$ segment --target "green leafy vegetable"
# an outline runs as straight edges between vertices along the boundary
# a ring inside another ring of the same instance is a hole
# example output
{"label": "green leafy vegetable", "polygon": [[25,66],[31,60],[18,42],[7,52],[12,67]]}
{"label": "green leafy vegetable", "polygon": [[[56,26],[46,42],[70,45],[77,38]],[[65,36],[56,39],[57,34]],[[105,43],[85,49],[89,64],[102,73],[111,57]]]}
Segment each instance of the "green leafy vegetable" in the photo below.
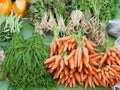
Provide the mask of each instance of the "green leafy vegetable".
{"label": "green leafy vegetable", "polygon": [[54,86],[55,86],[55,84],[51,77],[47,72],[44,67],[44,61],[48,56],[49,58],[49,48],[45,45],[43,43],[42,39],[38,33],[34,33],[32,37],[26,41],[24,41],[23,36],[19,34],[14,36],[14,37],[9,48],[5,53],[5,57],[4,61],[2,65],[2,67],[4,71],[7,75],[9,79],[10,83],[15,89],[22,88],[28,88],[32,87],[39,88],[43,87],[50,88]]}

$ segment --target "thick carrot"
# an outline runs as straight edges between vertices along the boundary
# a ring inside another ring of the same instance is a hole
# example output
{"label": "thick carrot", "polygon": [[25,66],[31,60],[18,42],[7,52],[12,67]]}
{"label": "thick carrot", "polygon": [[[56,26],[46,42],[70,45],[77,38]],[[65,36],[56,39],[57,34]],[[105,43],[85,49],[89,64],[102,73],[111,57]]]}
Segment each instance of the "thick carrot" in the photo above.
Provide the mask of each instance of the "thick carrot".
{"label": "thick carrot", "polygon": [[101,67],[107,58],[108,56],[106,52],[103,57],[101,59],[99,67]]}
{"label": "thick carrot", "polygon": [[86,67],[88,67],[89,63],[89,59],[88,50],[86,47],[83,47],[83,55],[85,59],[84,58],[83,62]]}
{"label": "thick carrot", "polygon": [[120,71],[120,66],[118,65],[112,65],[112,68],[116,70],[116,71]]}
{"label": "thick carrot", "polygon": [[70,69],[74,69],[74,61],[72,56],[69,60],[68,59]]}
{"label": "thick carrot", "polygon": [[106,53],[110,56],[111,55],[111,51],[108,49],[107,48]]}
{"label": "thick carrot", "polygon": [[115,58],[113,56],[109,56],[109,58],[111,61],[115,61]]}
{"label": "thick carrot", "polygon": [[120,58],[119,60],[118,56],[116,56],[115,59],[118,65],[120,65]]}
{"label": "thick carrot", "polygon": [[77,49],[74,57],[74,67],[76,68],[78,65],[78,54]]}
{"label": "thick carrot", "polygon": [[59,55],[55,55],[51,57],[44,62],[44,64],[50,63],[55,61],[55,60],[58,56]]}
{"label": "thick carrot", "polygon": [[110,78],[109,73],[106,71],[104,72],[106,77],[109,78]]}
{"label": "thick carrot", "polygon": [[111,59],[107,58],[106,61],[108,65],[109,65],[113,64],[111,63]]}
{"label": "thick carrot", "polygon": [[68,55],[64,60],[65,62],[65,66],[66,64],[68,67],[68,63],[67,63],[70,58],[75,55],[75,51],[77,50],[73,49],[75,50],[72,50],[70,54],[69,53],[69,57]]}
{"label": "thick carrot", "polygon": [[65,65],[64,66],[64,61],[62,59],[60,62],[60,72],[64,69]]}
{"label": "thick carrot", "polygon": [[65,75],[69,75],[69,72],[68,67],[65,66],[64,69]]}
{"label": "thick carrot", "polygon": [[90,60],[89,62],[91,65],[98,66],[99,64],[94,60]]}
{"label": "thick carrot", "polygon": [[98,56],[98,54],[97,53],[89,55],[89,59],[92,59]]}
{"label": "thick carrot", "polygon": [[62,59],[60,55],[58,55],[52,68],[53,70],[57,68],[60,64],[60,60]]}
{"label": "thick carrot", "polygon": [[76,72],[75,71],[74,76],[78,83],[79,81],[80,83],[80,76],[78,72]]}
{"label": "thick carrot", "polygon": [[82,50],[81,49],[77,49],[78,57],[78,67],[79,67],[81,62],[82,56]]}

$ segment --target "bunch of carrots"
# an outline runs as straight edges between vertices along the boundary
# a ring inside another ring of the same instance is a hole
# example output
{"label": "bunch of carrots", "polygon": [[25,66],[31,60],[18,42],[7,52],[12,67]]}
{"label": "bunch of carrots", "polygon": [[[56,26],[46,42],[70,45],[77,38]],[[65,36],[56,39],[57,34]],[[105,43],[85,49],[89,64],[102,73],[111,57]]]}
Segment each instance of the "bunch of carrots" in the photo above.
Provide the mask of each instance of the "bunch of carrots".
{"label": "bunch of carrots", "polygon": [[120,52],[117,51],[117,47],[113,47],[109,49],[106,50],[106,52],[100,54],[96,53],[100,50],[97,49],[97,45],[95,44],[91,41],[84,37],[82,41],[79,42],[82,42],[82,48],[78,42],[79,41],[75,39],[71,36],[66,36],[66,37],[55,39],[54,41],[50,46],[50,58],[49,58],[44,62],[45,64],[45,68],[47,68],[49,73],[54,73],[54,75],[53,79],[58,79],[57,85],[65,83],[65,87],[70,86],[70,87],[74,87],[78,84],[77,83],[84,86],[86,90],[88,86],[95,88],[95,86],[102,86],[106,87],[106,88],[110,86],[113,87],[116,83],[120,81]]}

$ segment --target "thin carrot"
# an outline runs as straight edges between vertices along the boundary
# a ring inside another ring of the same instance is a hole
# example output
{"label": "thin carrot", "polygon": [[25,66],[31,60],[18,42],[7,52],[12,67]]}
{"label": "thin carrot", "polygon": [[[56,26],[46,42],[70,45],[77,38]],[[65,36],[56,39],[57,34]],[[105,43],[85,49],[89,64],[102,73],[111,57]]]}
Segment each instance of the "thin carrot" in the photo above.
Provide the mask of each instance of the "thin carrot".
{"label": "thin carrot", "polygon": [[72,38],[71,36],[65,36],[67,37],[59,38],[59,41],[66,41]]}
{"label": "thin carrot", "polygon": [[107,48],[106,53],[110,56],[111,55],[111,51],[108,49]]}
{"label": "thin carrot", "polygon": [[85,45],[88,50],[93,50],[94,49],[88,41],[85,41]]}
{"label": "thin carrot", "polygon": [[107,58],[106,61],[108,65],[111,65],[111,59]]}
{"label": "thin carrot", "polygon": [[92,86],[92,76],[90,75],[89,74],[88,79],[89,85]]}
{"label": "thin carrot", "polygon": [[68,61],[69,63],[70,69],[74,69],[74,61],[72,56]]}
{"label": "thin carrot", "polygon": [[80,60],[80,64],[78,68],[78,72],[81,72],[83,68],[83,60],[85,60],[81,58]]}
{"label": "thin carrot", "polygon": [[76,68],[78,65],[78,54],[77,49],[74,57],[74,67]]}
{"label": "thin carrot", "polygon": [[90,74],[93,74],[93,70],[91,65],[89,63],[88,65],[88,69]]}
{"label": "thin carrot", "polygon": [[85,90],[89,87],[88,86],[89,82],[88,77],[85,82]]}
{"label": "thin carrot", "polygon": [[49,63],[54,62],[58,55],[55,55],[49,58],[50,59],[45,60],[44,64],[45,64]]}
{"label": "thin carrot", "polygon": [[59,78],[62,78],[64,76],[64,72],[62,72],[64,71],[60,72],[60,74]]}
{"label": "thin carrot", "polygon": [[106,52],[103,57],[101,59],[99,67],[101,67],[105,61],[108,55],[107,54]]}
{"label": "thin carrot", "polygon": [[69,75],[69,72],[68,67],[65,66],[64,69],[65,75]]}
{"label": "thin carrot", "polygon": [[53,66],[55,62],[51,62],[51,64],[50,62],[48,68],[52,68],[52,66]]}
{"label": "thin carrot", "polygon": [[61,79],[61,83],[62,85],[65,81],[65,77],[62,77]]}
{"label": "thin carrot", "polygon": [[65,89],[67,87],[69,83],[68,82],[67,80],[65,83]]}
{"label": "thin carrot", "polygon": [[83,76],[83,81],[85,81],[88,76],[89,75],[85,74]]}
{"label": "thin carrot", "polygon": [[61,82],[61,79],[59,79],[57,83],[58,86]]}
{"label": "thin carrot", "polygon": [[97,45],[91,41],[89,39],[88,41],[91,45],[93,47],[97,47]]}
{"label": "thin carrot", "polygon": [[93,82],[98,86],[100,86],[99,82],[94,76],[93,78]]}
{"label": "thin carrot", "polygon": [[89,55],[89,59],[91,59],[98,56],[98,54],[97,53]]}
{"label": "thin carrot", "polygon": [[72,78],[73,87],[77,86],[76,85],[76,80],[74,76],[74,74]]}
{"label": "thin carrot", "polygon": [[110,78],[109,73],[106,71],[104,72],[107,78]]}
{"label": "thin carrot", "polygon": [[94,60],[90,60],[89,62],[91,65],[98,66],[99,64]]}
{"label": "thin carrot", "polygon": [[72,48],[73,43],[69,43],[68,48],[69,52]]}
{"label": "thin carrot", "polygon": [[74,43],[73,41],[72,48],[73,49],[75,49],[76,45],[75,41]]}
{"label": "thin carrot", "polygon": [[94,57],[90,60],[97,60],[101,58],[103,56],[97,56],[95,57]]}
{"label": "thin carrot", "polygon": [[65,52],[67,50],[68,46],[68,42],[65,42],[63,52]]}
{"label": "thin carrot", "polygon": [[116,53],[115,52],[111,52],[111,56],[116,57]]}
{"label": "thin carrot", "polygon": [[89,59],[88,50],[86,47],[83,47],[83,55],[85,58],[83,61],[85,66],[88,67],[89,63]]}
{"label": "thin carrot", "polygon": [[86,67],[83,67],[83,71],[87,74],[89,73]]}
{"label": "thin carrot", "polygon": [[69,86],[72,87],[73,86],[72,79],[70,79],[70,81]]}
{"label": "thin carrot", "polygon": [[120,58],[119,60],[118,56],[116,56],[115,59],[118,65],[120,65]]}

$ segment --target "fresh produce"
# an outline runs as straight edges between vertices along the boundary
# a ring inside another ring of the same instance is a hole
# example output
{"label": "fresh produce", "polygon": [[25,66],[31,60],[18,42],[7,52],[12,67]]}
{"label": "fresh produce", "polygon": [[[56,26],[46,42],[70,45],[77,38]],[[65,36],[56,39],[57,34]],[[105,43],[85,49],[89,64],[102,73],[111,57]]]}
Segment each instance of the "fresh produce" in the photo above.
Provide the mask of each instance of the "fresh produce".
{"label": "fresh produce", "polygon": [[11,43],[9,48],[5,53],[5,58],[3,63],[2,66],[3,71],[5,72],[9,79],[10,85],[14,87],[16,89],[23,88],[25,90],[28,88],[32,88],[30,87],[37,88],[45,87],[49,89],[55,86],[55,84],[51,77],[48,73],[44,67],[44,61],[49,55],[49,48],[45,45],[43,43],[42,39],[38,33],[34,33],[33,36],[26,41],[24,41],[23,36],[20,34],[15,35]]}
{"label": "fresh produce", "polygon": [[8,41],[12,39],[12,35],[17,32],[20,32],[20,30],[22,26],[22,20],[18,17],[15,15],[14,16],[12,11],[11,14],[8,16],[4,16],[2,13],[0,16],[0,41]]}
{"label": "fresh produce", "polygon": [[[49,73],[53,73],[54,74],[53,79],[57,79],[58,80],[57,85],[65,83],[65,87],[70,86],[70,87],[74,87],[77,86],[77,83],[84,86],[86,90],[88,86],[95,88],[97,86],[102,86],[106,88],[110,86],[111,87],[113,87],[116,83],[120,81],[120,67],[119,69],[120,61],[120,53],[118,52],[116,47],[112,47],[112,48],[106,50],[106,52],[98,54],[97,52],[99,51],[96,44],[84,37],[81,37],[81,33],[79,32],[77,36],[72,34],[72,38],[71,36],[67,36],[62,38],[55,39],[53,43],[50,46],[50,58],[46,59],[45,63],[44,61],[45,67],[46,68],[47,68]],[[112,60],[111,58],[112,56]]]}
{"label": "fresh produce", "polygon": [[11,11],[12,4],[11,0],[0,0],[0,13],[3,13],[5,15],[9,15]]}
{"label": "fresh produce", "polygon": [[17,16],[24,17],[26,13],[27,5],[27,0],[16,0],[13,5],[13,8],[14,12]]}

